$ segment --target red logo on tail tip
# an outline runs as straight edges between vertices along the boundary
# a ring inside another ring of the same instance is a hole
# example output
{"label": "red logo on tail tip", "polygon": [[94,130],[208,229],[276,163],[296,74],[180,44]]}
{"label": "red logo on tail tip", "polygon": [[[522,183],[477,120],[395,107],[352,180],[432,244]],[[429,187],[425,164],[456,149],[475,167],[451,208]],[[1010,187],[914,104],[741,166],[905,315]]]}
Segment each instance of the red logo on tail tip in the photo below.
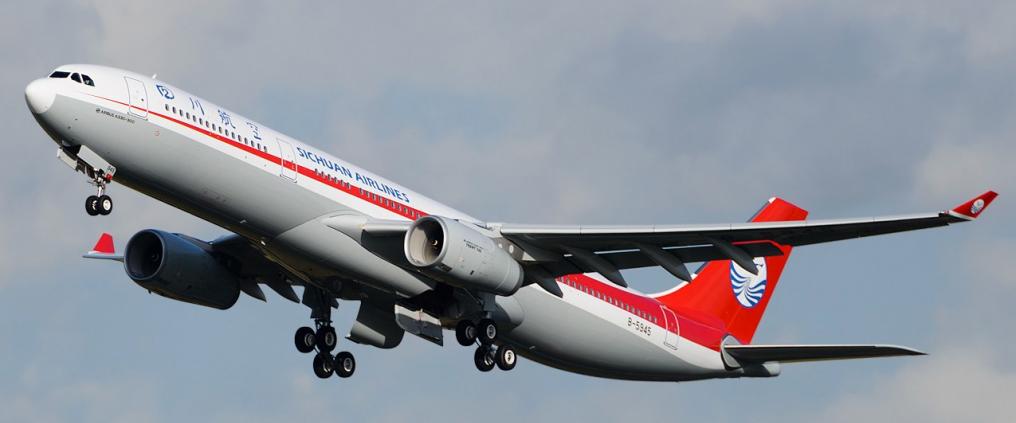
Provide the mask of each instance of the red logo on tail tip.
{"label": "red logo on tail tip", "polygon": [[970,218],[975,218],[986,209],[997,196],[997,193],[993,191],[988,191],[954,208],[950,211],[955,215],[956,214]]}
{"label": "red logo on tail tip", "polygon": [[102,233],[99,238],[92,250],[93,253],[114,254],[115,252],[113,239],[111,235],[107,233]]}

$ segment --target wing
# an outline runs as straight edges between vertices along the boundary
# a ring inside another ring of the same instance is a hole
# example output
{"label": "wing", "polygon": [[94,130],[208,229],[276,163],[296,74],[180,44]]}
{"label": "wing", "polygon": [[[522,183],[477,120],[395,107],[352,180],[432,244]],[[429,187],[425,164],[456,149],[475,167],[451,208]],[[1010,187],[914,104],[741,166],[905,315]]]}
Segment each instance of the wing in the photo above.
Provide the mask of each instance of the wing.
{"label": "wing", "polygon": [[742,363],[780,362],[784,363],[814,361],[852,359],[899,356],[927,355],[925,353],[909,348],[890,345],[725,345],[722,351]]}
{"label": "wing", "polygon": [[[552,276],[584,272],[599,272],[618,285],[625,285],[619,269],[659,265],[685,281],[691,278],[683,263],[724,259],[731,259],[750,271],[756,269],[751,258],[782,254],[777,245],[798,246],[936,227],[972,220],[978,217],[998,194],[989,191],[947,211],[911,215],[831,220],[791,220],[712,225],[591,226],[563,226],[507,224],[493,225],[502,235],[525,251],[524,259],[541,265]],[[800,211],[800,217],[807,213],[778,198],[772,198],[769,202],[781,202]]]}

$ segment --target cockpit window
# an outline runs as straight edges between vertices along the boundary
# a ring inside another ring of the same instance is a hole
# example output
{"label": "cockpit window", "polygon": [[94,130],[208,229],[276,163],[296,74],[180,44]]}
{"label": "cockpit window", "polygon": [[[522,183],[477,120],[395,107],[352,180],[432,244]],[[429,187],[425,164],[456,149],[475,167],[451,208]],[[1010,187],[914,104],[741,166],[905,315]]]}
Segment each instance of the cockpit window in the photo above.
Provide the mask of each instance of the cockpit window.
{"label": "cockpit window", "polygon": [[87,75],[83,74],[75,73],[72,74],[68,72],[60,71],[54,71],[50,76],[50,78],[67,78],[69,74],[71,80],[79,83],[83,83],[85,85],[94,87],[95,85],[94,80]]}

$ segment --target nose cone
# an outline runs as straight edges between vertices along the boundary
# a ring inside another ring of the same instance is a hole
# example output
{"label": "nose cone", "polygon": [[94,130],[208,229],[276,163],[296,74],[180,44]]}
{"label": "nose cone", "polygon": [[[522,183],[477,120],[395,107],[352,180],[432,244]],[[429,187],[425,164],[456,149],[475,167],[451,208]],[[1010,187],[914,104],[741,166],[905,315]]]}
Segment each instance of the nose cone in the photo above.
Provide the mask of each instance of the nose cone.
{"label": "nose cone", "polygon": [[26,101],[32,113],[39,115],[45,113],[53,105],[56,95],[56,91],[52,80],[45,78],[33,81],[26,87],[25,94]]}

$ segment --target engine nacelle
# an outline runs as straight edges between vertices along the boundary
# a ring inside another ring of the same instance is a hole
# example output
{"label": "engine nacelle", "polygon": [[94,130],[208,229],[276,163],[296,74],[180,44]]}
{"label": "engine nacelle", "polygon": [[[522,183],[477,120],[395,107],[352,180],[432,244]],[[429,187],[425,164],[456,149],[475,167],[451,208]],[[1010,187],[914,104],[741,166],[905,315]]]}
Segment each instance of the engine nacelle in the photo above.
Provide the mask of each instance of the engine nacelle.
{"label": "engine nacelle", "polygon": [[520,264],[507,253],[496,245],[493,239],[470,227],[454,220],[436,216],[426,216],[415,221],[407,231],[404,246],[405,256],[412,265],[425,270],[433,277],[455,286],[483,291],[506,296],[515,293],[522,285],[524,272]]}
{"label": "engine nacelle", "polygon": [[129,277],[140,286],[161,296],[189,303],[221,309],[228,309],[237,301],[240,291],[237,277],[200,246],[200,241],[186,239],[179,235],[151,229],[138,232],[132,237],[126,246],[124,254],[124,267]]}

